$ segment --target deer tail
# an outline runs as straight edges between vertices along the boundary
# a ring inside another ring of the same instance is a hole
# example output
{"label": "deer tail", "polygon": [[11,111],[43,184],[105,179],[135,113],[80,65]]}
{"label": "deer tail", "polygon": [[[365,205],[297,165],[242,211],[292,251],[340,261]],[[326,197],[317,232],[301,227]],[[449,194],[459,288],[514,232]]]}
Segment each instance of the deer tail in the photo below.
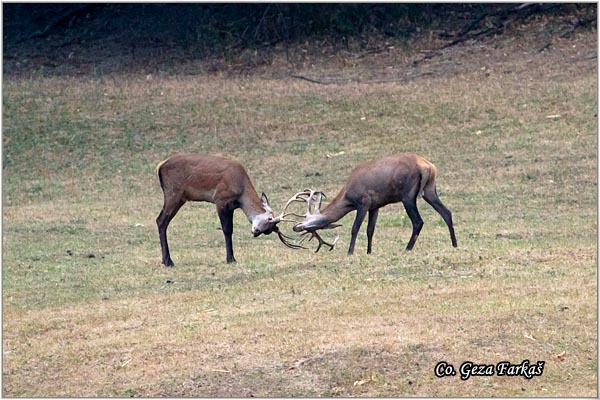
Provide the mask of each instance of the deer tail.
{"label": "deer tail", "polygon": [[162,176],[160,173],[160,170],[163,165],[169,159],[166,159],[158,163],[155,169],[155,174],[159,179],[159,183],[160,181],[161,188],[164,188]]}
{"label": "deer tail", "polygon": [[421,169],[420,185],[419,189],[418,194],[419,197],[423,197],[425,188],[430,182],[430,177],[432,177],[431,170],[429,166],[425,166],[425,167]]}
{"label": "deer tail", "polygon": [[158,178],[159,177],[159,173],[160,169],[162,166],[168,159],[166,159],[158,163],[155,169],[155,174]]}

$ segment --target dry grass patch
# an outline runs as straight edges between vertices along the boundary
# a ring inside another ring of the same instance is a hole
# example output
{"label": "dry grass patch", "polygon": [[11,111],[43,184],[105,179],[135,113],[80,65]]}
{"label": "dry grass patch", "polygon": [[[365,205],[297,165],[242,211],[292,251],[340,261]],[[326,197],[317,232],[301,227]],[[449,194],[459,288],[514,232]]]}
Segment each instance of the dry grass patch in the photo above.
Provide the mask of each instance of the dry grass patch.
{"label": "dry grass patch", "polygon": [[[5,390],[16,395],[36,395],[51,393],[58,396],[83,395],[239,396],[340,395],[456,395],[465,390],[475,396],[516,394],[566,396],[574,386],[560,390],[561,381],[580,388],[579,395],[592,395],[592,387],[586,385],[585,375],[592,374],[594,337],[584,334],[595,320],[595,306],[589,302],[589,293],[596,290],[591,266],[573,272],[568,279],[558,279],[550,273],[533,282],[532,272],[513,267],[512,275],[486,271],[477,276],[436,275],[429,272],[438,265],[421,264],[421,273],[407,273],[402,266],[384,266],[382,261],[360,256],[340,268],[324,264],[286,269],[274,268],[266,274],[243,268],[216,270],[217,279],[204,290],[158,294],[117,301],[103,301],[94,307],[70,306],[29,312],[19,316],[5,312]],[[476,362],[521,361],[525,359],[546,361],[545,374],[530,381],[520,378],[476,377],[465,383],[454,377],[440,379],[433,377],[433,366],[442,359],[457,366],[466,359]],[[28,379],[33,390],[16,391],[19,380]],[[566,373],[576,366],[589,365],[580,374]]]}

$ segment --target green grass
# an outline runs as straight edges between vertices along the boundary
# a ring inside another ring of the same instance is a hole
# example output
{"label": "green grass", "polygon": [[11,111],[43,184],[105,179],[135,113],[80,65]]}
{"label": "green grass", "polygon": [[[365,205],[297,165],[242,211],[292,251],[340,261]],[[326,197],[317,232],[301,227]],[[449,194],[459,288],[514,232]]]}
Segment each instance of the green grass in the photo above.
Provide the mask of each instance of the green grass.
{"label": "green grass", "polygon": [[[479,396],[597,396],[597,135],[597,77],[588,68],[577,74],[567,59],[559,58],[528,74],[496,74],[484,79],[468,73],[404,83],[321,86],[299,81],[166,77],[149,81],[137,77],[3,79],[3,395],[8,396]],[[418,202],[425,225],[413,252],[404,251],[412,227],[400,203],[381,209],[372,255],[367,257],[365,228],[360,232],[354,257],[346,256],[353,214],[343,218],[339,244],[333,252],[293,251],[282,246],[274,236],[253,238],[242,211],[236,211],[234,237],[237,265],[225,265],[225,248],[213,204],[187,204],[169,227],[169,238],[175,268],[162,268],[155,219],[162,205],[162,194],[154,172],[155,164],[177,150],[227,154],[244,163],[258,191],[266,192],[276,213],[292,194],[307,187],[323,190],[331,200],[357,163],[394,152],[413,151],[423,154],[439,168],[438,189],[442,200],[453,213],[460,247],[453,250],[445,223],[424,201]],[[519,363],[525,359],[547,361],[543,375],[530,380],[514,377],[435,378],[433,368],[439,362]],[[516,58],[508,64],[517,71],[526,63]]]}

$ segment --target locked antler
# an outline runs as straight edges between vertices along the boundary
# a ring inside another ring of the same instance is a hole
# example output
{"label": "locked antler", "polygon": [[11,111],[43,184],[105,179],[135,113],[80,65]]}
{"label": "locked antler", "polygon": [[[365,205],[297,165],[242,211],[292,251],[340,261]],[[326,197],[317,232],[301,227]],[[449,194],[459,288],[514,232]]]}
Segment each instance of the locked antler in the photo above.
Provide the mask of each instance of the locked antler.
{"label": "locked antler", "polygon": [[[276,219],[279,221],[292,222],[296,223],[298,221],[291,219],[286,218],[291,215],[296,216],[300,218],[304,218],[304,215],[297,214],[293,212],[286,212],[288,208],[292,203],[297,202],[305,202],[304,196],[309,194],[310,191],[308,189],[297,193],[288,200],[284,206],[282,212]],[[284,234],[283,234],[277,226],[274,230],[277,234],[281,242],[286,246],[293,249],[303,249],[307,247],[305,247],[299,244],[293,243],[293,238]],[[302,238],[299,243],[303,242]]]}
{"label": "locked antler", "polygon": [[[308,189],[297,193],[288,200],[280,217],[282,220],[289,215],[293,215],[305,219],[313,215],[320,214],[320,208],[322,200],[325,196],[323,192]],[[331,244],[327,242],[314,230],[307,230],[301,235],[301,239],[294,248],[304,248],[301,244],[308,238],[308,242],[314,238],[318,240],[319,244],[314,253],[318,252],[323,245],[328,246],[330,251],[334,248],[335,244],[339,238],[339,234]],[[294,202],[305,202],[307,207],[306,212],[303,216],[292,212],[286,213],[287,208]],[[340,225],[332,225],[328,228],[333,228]],[[311,205],[313,207],[313,211],[311,214]],[[283,243],[290,247],[291,247],[288,243]]]}
{"label": "locked antler", "polygon": [[[276,227],[272,230],[276,233],[277,233],[278,237],[283,244],[288,247],[294,249],[302,249],[306,247],[293,243],[293,238],[290,237],[282,233],[279,229],[279,227],[275,226]],[[302,241],[301,239],[300,244]]]}
{"label": "locked antler", "polygon": [[319,243],[315,252],[316,253],[319,251],[322,245],[325,245],[329,247],[329,251],[333,250],[334,247],[339,238],[339,235],[337,235],[333,242],[334,243],[329,243],[324,240],[316,231],[316,230],[311,231],[307,231],[301,234],[302,238],[299,242],[299,243],[303,243],[310,233],[310,236],[308,240],[309,241],[316,237]]}
{"label": "locked antler", "polygon": [[[297,222],[293,220],[286,220],[285,217],[292,215],[302,218],[306,218],[306,214],[304,215],[297,214],[293,212],[286,213],[287,208],[294,202],[306,202],[313,194],[315,192],[309,189],[297,193],[288,200],[285,205],[283,209],[282,213],[278,218],[283,221]],[[307,213],[309,213],[310,209],[307,209]],[[310,202],[309,205],[310,208]]]}

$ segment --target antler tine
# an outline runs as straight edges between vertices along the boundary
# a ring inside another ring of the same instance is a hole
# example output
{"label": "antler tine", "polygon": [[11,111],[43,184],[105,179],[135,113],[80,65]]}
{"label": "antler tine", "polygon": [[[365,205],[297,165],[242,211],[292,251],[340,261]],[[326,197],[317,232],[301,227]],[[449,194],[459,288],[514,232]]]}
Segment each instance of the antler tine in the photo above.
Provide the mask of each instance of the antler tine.
{"label": "antler tine", "polygon": [[[273,231],[276,232],[281,242],[286,246],[293,249],[303,249],[307,248],[299,244],[292,243],[292,238],[284,234],[276,227],[277,228]],[[302,242],[301,240],[300,243]]]}
{"label": "antler tine", "polygon": [[317,203],[314,207],[315,212],[313,212],[317,214],[321,211],[319,211],[320,205],[322,198],[324,195],[322,192],[313,190],[314,189],[305,189],[305,191],[298,194],[296,195],[302,199],[302,195],[306,195],[305,201],[307,205],[307,212],[306,216],[311,214],[310,209],[311,205],[313,202],[313,198],[316,194],[317,195],[316,199],[315,199]]}
{"label": "antler tine", "polygon": [[[315,192],[310,189],[306,189],[303,191],[297,193],[288,200],[284,206],[283,210],[279,218],[281,220],[285,220],[285,217],[292,215],[302,218],[306,217],[306,216],[310,215],[310,207],[311,199]],[[302,202],[307,204],[307,210],[306,214],[302,215],[291,212],[290,213],[286,213],[287,208],[294,202]]]}
{"label": "antler tine", "polygon": [[302,194],[306,194],[304,190],[303,192],[299,192],[294,195],[288,200],[284,206],[281,214],[278,218],[283,221],[285,217],[289,215],[295,215],[299,217],[304,217],[303,215],[299,215],[294,213],[286,213],[287,208],[294,202],[299,201],[304,202],[304,199],[300,197]]}
{"label": "antler tine", "polygon": [[334,240],[332,244],[327,242],[315,231],[316,232],[311,232],[313,233],[313,237],[316,237],[319,243],[319,244],[315,252],[316,253],[319,251],[322,245],[325,245],[329,247],[329,251],[332,251],[335,245],[339,238],[339,234]]}
{"label": "antler tine", "polygon": [[311,214],[310,212],[310,208],[312,200],[312,198],[314,195],[315,191],[311,189],[307,189],[303,192],[308,195],[307,196],[306,199],[304,199],[307,205],[307,212],[306,214],[307,216]]}
{"label": "antler tine", "polygon": [[339,238],[339,235],[337,235],[333,242],[334,243],[329,243],[324,240],[316,231],[307,231],[302,234],[303,238],[301,239],[299,243],[303,243],[307,236],[307,235],[311,235],[309,239],[307,240],[309,241],[316,237],[319,243],[315,252],[316,253],[319,251],[323,244],[329,247],[329,251],[332,251]]}
{"label": "antler tine", "polygon": [[321,213],[320,212],[320,208],[322,200],[322,199],[326,197],[324,193],[320,191],[315,192],[316,196],[317,195],[315,204],[314,208],[314,212],[317,214]]}

